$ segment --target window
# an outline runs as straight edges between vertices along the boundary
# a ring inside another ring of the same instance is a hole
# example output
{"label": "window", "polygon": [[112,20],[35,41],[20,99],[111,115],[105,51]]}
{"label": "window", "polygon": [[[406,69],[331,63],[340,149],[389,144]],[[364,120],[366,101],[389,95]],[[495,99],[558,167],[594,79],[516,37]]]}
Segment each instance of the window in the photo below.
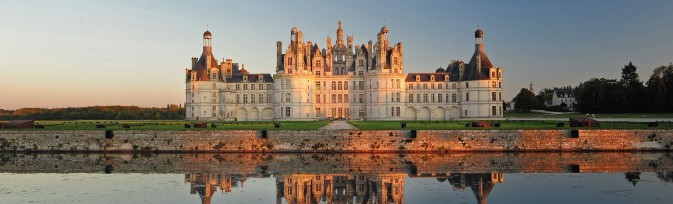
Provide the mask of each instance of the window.
{"label": "window", "polygon": [[243,90],[248,90],[248,85],[247,84],[243,84]]}
{"label": "window", "polygon": [[342,98],[343,100],[342,95],[343,94],[338,94],[338,103],[342,103],[343,102]]}
{"label": "window", "polygon": [[251,98],[251,103],[253,103],[254,105],[255,101],[255,95],[253,94],[251,94],[250,100]]}
{"label": "window", "polygon": [[336,87],[336,82],[334,81],[332,81],[332,90],[337,90]]}
{"label": "window", "polygon": [[315,86],[317,90],[320,90],[320,82],[316,82],[316,85]]}
{"label": "window", "polygon": [[[217,85],[216,87],[216,83],[212,83],[212,89],[216,89]],[[213,76],[213,78],[214,78],[214,77]]]}
{"label": "window", "polygon": [[286,97],[285,98],[287,103],[290,103],[291,101],[290,93],[286,93]]}
{"label": "window", "polygon": [[[264,103],[263,98],[264,100],[264,95],[262,94],[260,94],[258,95],[259,103]],[[267,102],[268,104],[268,101]]]}
{"label": "window", "polygon": [[238,93],[236,96],[236,103],[240,103],[240,96]]}
{"label": "window", "polygon": [[235,86],[235,90],[240,90],[240,84],[236,84]]}
{"label": "window", "polygon": [[272,84],[267,84],[267,90],[274,90],[272,88]]}
{"label": "window", "polygon": [[359,94],[358,101],[359,99],[359,103],[363,103],[364,99],[363,95],[364,96],[363,94]]}
{"label": "window", "polygon": [[496,116],[496,112],[497,114],[496,109],[497,111],[496,107],[497,106],[492,106],[492,116]]}
{"label": "window", "polygon": [[359,71],[358,74],[360,76],[364,75],[363,74],[363,71]]}
{"label": "window", "polygon": [[498,101],[502,101],[502,92],[499,92],[498,95]]}
{"label": "window", "polygon": [[251,84],[251,90],[255,90],[256,88],[255,89],[256,85],[255,84]]}
{"label": "window", "polygon": [[321,60],[317,60],[316,62],[316,66],[317,68],[321,68]]}
{"label": "window", "polygon": [[456,89],[456,83],[452,83],[452,89]]}
{"label": "window", "polygon": [[287,65],[292,65],[293,63],[293,58],[288,58],[288,62]]}
{"label": "window", "polygon": [[502,88],[502,82],[499,82],[498,87],[498,88]]}
{"label": "window", "polygon": [[348,94],[344,94],[344,101],[343,99],[344,103],[348,103],[349,101],[349,95]]}
{"label": "window", "polygon": [[398,64],[399,63],[398,58],[399,57],[394,57],[394,62],[393,60],[394,64]]}
{"label": "window", "polygon": [[496,88],[496,82],[494,81],[491,82],[491,87],[494,88]]}
{"label": "window", "polygon": [[248,96],[249,95],[245,94],[243,96],[243,103],[248,103]]}
{"label": "window", "polygon": [[364,60],[363,59],[359,59],[358,62],[358,66],[362,67],[363,65],[364,67]]}
{"label": "window", "polygon": [[464,101],[469,101],[470,99],[469,100],[470,96],[469,98],[469,93],[466,93],[466,100]]}
{"label": "window", "polygon": [[401,94],[400,93],[396,93],[396,102],[400,102],[401,100]]}
{"label": "window", "polygon": [[428,94],[423,94],[423,102],[427,103],[428,101]]}
{"label": "window", "polygon": [[[435,75],[431,75],[431,81],[434,82],[435,80]],[[434,85],[433,84],[433,86],[434,86]]]}
{"label": "window", "polygon": [[443,84],[438,84],[438,89],[443,89]]}
{"label": "window", "polygon": [[423,89],[427,89],[428,88],[427,83],[424,83],[423,85]]}
{"label": "window", "polygon": [[413,103],[413,93],[410,93],[409,96],[408,101],[409,103]]}
{"label": "window", "polygon": [[420,103],[421,102],[420,95],[421,94],[416,94],[416,99],[417,103]]}
{"label": "window", "polygon": [[332,94],[331,97],[331,103],[337,103],[336,96],[336,94]]}
{"label": "window", "polygon": [[291,108],[290,107],[286,107],[285,109],[286,113],[285,112],[286,117],[290,117],[291,113]]}
{"label": "window", "polygon": [[320,94],[317,94],[316,97],[316,103],[320,103]]}
{"label": "window", "polygon": [[399,118],[400,114],[400,107],[396,107],[396,116],[398,116]]}
{"label": "window", "polygon": [[469,88],[469,83],[467,81],[465,84],[465,88]]}
{"label": "window", "polygon": [[496,101],[496,92],[491,92],[491,95],[492,101]]}
{"label": "window", "polygon": [[266,97],[267,104],[268,103],[272,103],[271,98],[271,94],[267,94]]}
{"label": "window", "polygon": [[364,90],[365,85],[364,87],[364,81],[360,81],[359,86],[359,88],[360,90]]}
{"label": "window", "polygon": [[438,100],[438,102],[441,102],[439,103],[443,102],[443,94],[438,94],[438,98],[437,96]]}
{"label": "window", "polygon": [[495,72],[491,72],[491,78],[496,78],[496,76]]}
{"label": "window", "polygon": [[431,94],[431,102],[433,102],[434,104],[435,100],[435,94]]}
{"label": "window", "polygon": [[435,84],[433,84],[435,83],[431,84],[431,89],[435,89]]}
{"label": "window", "polygon": [[340,80],[338,83],[338,90],[342,90],[342,83]]}
{"label": "window", "polygon": [[344,90],[348,90],[349,89],[348,82],[349,81],[345,81],[344,84]]}
{"label": "window", "polygon": [[411,84],[408,84],[408,89],[413,89],[413,84],[409,83]]}

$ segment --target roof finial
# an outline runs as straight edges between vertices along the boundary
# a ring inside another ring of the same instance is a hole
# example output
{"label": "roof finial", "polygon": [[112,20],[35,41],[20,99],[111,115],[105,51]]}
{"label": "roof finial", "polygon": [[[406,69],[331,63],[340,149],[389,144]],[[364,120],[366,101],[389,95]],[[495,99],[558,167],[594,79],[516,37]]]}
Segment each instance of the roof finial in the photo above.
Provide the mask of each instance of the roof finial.
{"label": "roof finial", "polygon": [[478,29],[480,29],[480,24],[477,25]]}

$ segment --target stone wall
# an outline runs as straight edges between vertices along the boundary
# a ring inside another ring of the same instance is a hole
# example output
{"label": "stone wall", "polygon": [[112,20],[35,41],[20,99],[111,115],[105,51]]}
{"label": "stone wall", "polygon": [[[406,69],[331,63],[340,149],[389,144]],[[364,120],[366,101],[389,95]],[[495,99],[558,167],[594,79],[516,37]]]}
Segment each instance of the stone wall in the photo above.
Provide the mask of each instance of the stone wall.
{"label": "stone wall", "polygon": [[40,130],[0,130],[0,151],[51,152],[447,152],[470,151],[629,151],[652,150],[670,150],[673,145],[673,130],[651,129],[640,130],[417,130],[373,130],[369,131],[351,130],[320,130],[302,131],[274,130],[266,131],[244,130],[116,130],[110,134],[103,130],[74,130],[62,131]]}

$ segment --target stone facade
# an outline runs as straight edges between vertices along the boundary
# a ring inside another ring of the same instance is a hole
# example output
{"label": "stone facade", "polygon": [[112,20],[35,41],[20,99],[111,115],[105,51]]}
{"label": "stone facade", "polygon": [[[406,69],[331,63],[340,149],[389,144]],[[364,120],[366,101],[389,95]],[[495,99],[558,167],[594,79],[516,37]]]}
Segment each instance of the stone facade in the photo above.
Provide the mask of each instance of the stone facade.
{"label": "stone facade", "polygon": [[266,131],[244,130],[203,130],[163,131],[119,130],[111,132],[93,130],[89,131],[60,131],[6,130],[0,131],[0,151],[13,151],[28,152],[33,151],[74,152],[416,152],[507,151],[518,152],[541,151],[629,151],[652,150],[670,150],[673,145],[673,130],[660,130],[416,130],[324,130],[302,131],[278,130]]}
{"label": "stone facade", "polygon": [[218,64],[212,53],[212,35],[208,30],[204,35],[204,48],[201,57],[192,59],[192,69],[186,69],[186,119],[191,120],[233,120],[246,121],[269,120],[313,120],[327,118],[349,118],[373,120],[444,120],[456,118],[502,118],[502,68],[493,66],[484,51],[483,30],[479,29],[475,32],[475,51],[469,63],[454,60],[445,68],[439,68],[433,73],[404,73],[404,51],[402,42],[391,44],[389,40],[389,30],[385,25],[377,35],[377,40],[355,45],[353,36],[344,36],[342,24],[339,20],[336,43],[332,44],[332,38],[327,36],[325,48],[320,49],[317,43],[309,41],[304,42],[303,33],[296,27],[291,28],[289,45],[284,49],[281,41],[277,42],[277,62],[275,74],[249,74],[243,66],[228,60]]}

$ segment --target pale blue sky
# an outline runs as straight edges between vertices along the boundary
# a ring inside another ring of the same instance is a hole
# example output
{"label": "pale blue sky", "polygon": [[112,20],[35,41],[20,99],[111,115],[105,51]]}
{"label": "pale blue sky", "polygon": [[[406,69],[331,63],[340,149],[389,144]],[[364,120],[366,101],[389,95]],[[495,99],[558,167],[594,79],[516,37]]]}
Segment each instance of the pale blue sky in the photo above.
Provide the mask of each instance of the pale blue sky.
{"label": "pale blue sky", "polygon": [[654,67],[673,62],[673,1],[629,1],[625,0],[585,1],[546,1],[524,0],[501,1],[227,1],[5,1],[0,3],[0,84],[3,88],[0,108],[85,106],[92,105],[124,105],[157,106],[184,102],[184,69],[190,65],[190,58],[201,54],[201,36],[208,24],[213,35],[214,53],[218,59],[231,58],[253,72],[273,72],[275,68],[275,42],[280,40],[287,45],[294,18],[297,27],[303,31],[305,40],[316,41],[321,48],[325,47],[325,36],[330,35],[334,38],[338,19],[342,19],[346,35],[355,35],[355,44],[377,39],[376,34],[384,23],[389,27],[391,41],[405,43],[405,72],[431,72],[440,66],[445,67],[451,59],[469,60],[473,50],[473,32],[479,23],[485,31],[486,51],[494,65],[504,67],[505,98],[510,99],[521,88],[533,82],[536,88],[571,85],[596,77],[619,78],[622,65],[634,61],[643,80],[647,78]]}

